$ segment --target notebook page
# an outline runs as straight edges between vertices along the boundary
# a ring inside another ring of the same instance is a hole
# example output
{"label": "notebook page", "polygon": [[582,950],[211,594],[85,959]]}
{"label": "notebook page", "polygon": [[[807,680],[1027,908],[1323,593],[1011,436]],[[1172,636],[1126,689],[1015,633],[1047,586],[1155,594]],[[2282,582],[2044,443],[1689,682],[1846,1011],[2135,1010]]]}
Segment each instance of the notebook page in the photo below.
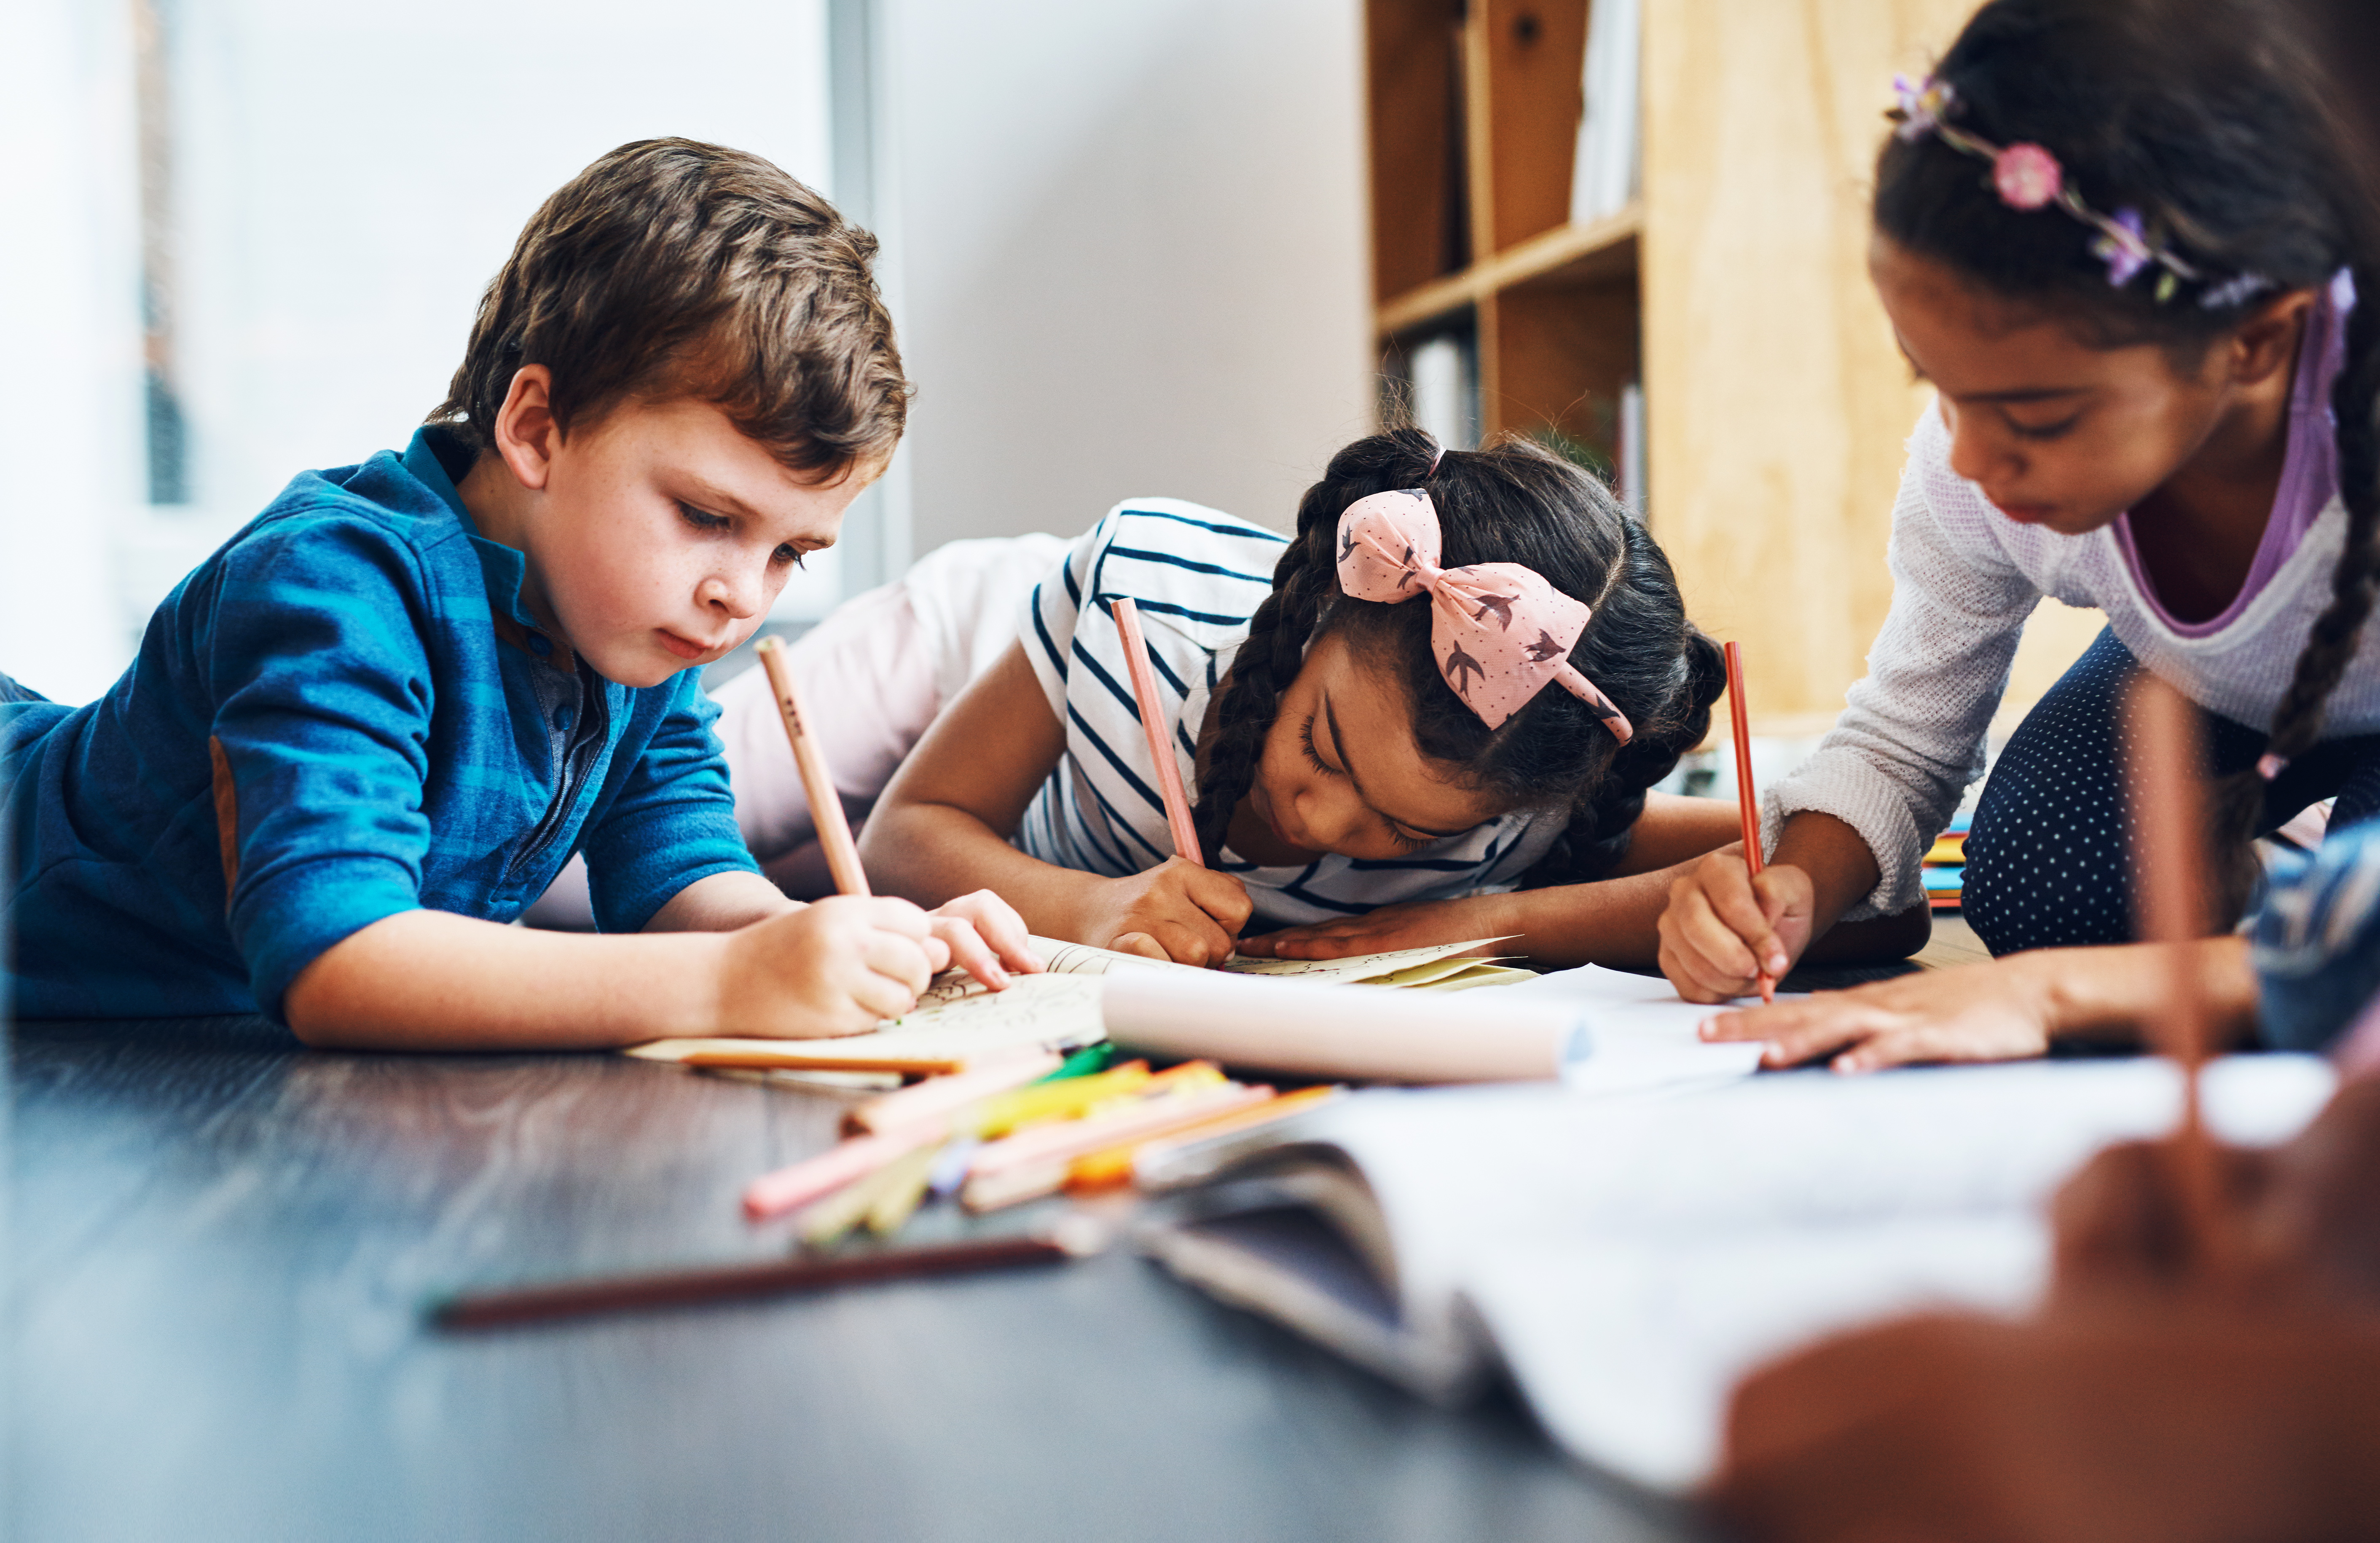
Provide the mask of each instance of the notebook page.
{"label": "notebook page", "polygon": [[1549,1434],[1573,1455],[1651,1488],[1683,1490],[1707,1476],[1717,1459],[1729,1391],[1751,1367],[1833,1331],[1928,1306],[2020,1312],[2039,1294],[2048,1270],[2047,1232],[2027,1213],[2013,1212],[1777,1230],[1740,1236],[1654,1243],[1632,1239],[1500,1248],[1480,1257],[1463,1294]]}
{"label": "notebook page", "polygon": [[[1472,1261],[1512,1243],[1597,1245],[1626,1238],[1656,1245],[1803,1228],[2032,1215],[2067,1174],[2103,1144],[2169,1130],[2180,1108],[2180,1075],[2168,1061],[2136,1060],[1917,1070],[1849,1078],[1824,1072],[1777,1073],[1723,1087],[1599,1095],[1536,1087],[1365,1092],[1318,1114],[1305,1133],[1346,1149],[1370,1184],[1396,1247],[1399,1294],[1413,1316],[1442,1320],[1475,1273]],[[2283,1139],[2313,1116],[2334,1083],[2328,1065],[2315,1057],[2231,1057],[2209,1069],[2206,1091],[2209,1123],[2228,1140],[2259,1143]]]}

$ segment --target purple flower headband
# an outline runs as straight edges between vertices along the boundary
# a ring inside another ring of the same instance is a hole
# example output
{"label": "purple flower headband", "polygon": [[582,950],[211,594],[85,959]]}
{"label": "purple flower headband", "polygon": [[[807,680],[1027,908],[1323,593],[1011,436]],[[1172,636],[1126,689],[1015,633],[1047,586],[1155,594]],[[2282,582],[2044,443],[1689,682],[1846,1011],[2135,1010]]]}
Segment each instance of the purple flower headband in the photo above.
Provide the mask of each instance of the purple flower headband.
{"label": "purple flower headband", "polygon": [[2211,310],[2239,304],[2273,286],[2272,280],[2250,272],[2217,282],[2161,242],[2149,241],[2140,211],[2125,206],[2110,216],[2089,207],[2065,180],[2062,167],[2050,152],[2036,143],[2018,142],[2001,146],[1956,128],[1947,121],[1960,104],[1954,87],[1932,76],[1918,83],[1896,76],[1897,107],[1888,115],[1897,122],[1896,137],[1912,142],[1930,134],[1959,152],[1991,163],[1993,186],[2004,205],[2030,213],[2053,205],[2098,233],[2090,250],[2107,265],[2109,286],[2122,288],[2152,262],[2160,269],[2153,295],[2159,305],[2170,300],[2182,282],[2203,284],[2199,303]]}

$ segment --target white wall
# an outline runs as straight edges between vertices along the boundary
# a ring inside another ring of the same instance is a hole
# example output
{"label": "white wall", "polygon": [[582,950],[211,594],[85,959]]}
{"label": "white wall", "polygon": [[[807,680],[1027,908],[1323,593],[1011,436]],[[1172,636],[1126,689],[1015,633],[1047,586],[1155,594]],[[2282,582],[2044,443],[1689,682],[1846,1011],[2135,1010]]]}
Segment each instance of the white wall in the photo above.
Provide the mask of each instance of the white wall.
{"label": "white wall", "polygon": [[879,147],[896,207],[884,219],[897,255],[897,300],[905,355],[919,388],[908,443],[910,540],[918,553],[958,536],[1085,529],[1118,499],[1143,494],[1182,495],[1286,529],[1298,495],[1337,447],[1370,430],[1372,399],[1358,0],[890,0],[884,32],[892,142]]}
{"label": "white wall", "polygon": [[[121,670],[146,614],[184,573],[304,468],[346,465],[404,442],[444,394],[481,291],[539,202],[596,156],[630,139],[677,133],[753,150],[831,193],[825,0],[172,0],[164,5],[172,85],[180,372],[191,451],[191,504],[146,506],[141,415],[129,6],[77,0],[11,0],[0,9],[0,120],[6,131],[6,273],[0,285],[0,454],[13,472],[0,482],[0,668],[64,700],[95,696]],[[831,603],[837,582],[830,561],[804,582]]]}
{"label": "white wall", "polygon": [[103,690],[129,656],[112,587],[108,548],[115,515],[142,493],[140,355],[130,6],[67,0],[10,0],[0,7],[0,669],[58,699],[80,700]]}

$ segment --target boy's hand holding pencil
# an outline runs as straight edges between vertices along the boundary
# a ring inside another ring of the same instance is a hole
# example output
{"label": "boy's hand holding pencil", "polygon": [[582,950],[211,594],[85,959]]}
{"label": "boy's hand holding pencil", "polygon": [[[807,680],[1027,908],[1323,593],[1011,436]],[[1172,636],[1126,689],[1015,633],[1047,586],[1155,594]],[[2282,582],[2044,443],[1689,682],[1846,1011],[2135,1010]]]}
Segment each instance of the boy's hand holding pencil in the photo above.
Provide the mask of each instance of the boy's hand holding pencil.
{"label": "boy's hand holding pencil", "polygon": [[837,895],[724,935],[715,1022],[724,1030],[757,1037],[809,1038],[858,1034],[912,1010],[933,974],[950,965],[951,948],[933,933],[932,919],[908,901]]}

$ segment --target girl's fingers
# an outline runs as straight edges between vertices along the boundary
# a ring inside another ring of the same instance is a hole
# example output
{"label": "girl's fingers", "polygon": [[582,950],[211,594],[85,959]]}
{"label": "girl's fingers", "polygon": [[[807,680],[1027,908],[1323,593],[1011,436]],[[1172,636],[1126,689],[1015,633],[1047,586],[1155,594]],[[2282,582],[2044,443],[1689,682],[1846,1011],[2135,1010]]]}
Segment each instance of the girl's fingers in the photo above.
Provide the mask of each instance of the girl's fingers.
{"label": "girl's fingers", "polygon": [[1235,936],[1253,913],[1253,903],[1241,881],[1230,875],[1185,864],[1184,892],[1188,899],[1220,925],[1221,931],[1228,936]]}
{"label": "girl's fingers", "polygon": [[1232,939],[1209,922],[1206,925],[1178,921],[1160,924],[1155,933],[1169,958],[1176,962],[1204,967],[1220,963],[1232,953]]}
{"label": "girl's fingers", "polygon": [[[1716,909],[1708,893],[1698,886],[1688,890],[1682,902],[1674,900],[1665,919],[1675,919],[1675,934],[1682,955],[1695,964],[1697,979],[1709,988],[1726,987],[1726,996],[1740,995],[1758,973],[1758,964],[1739,929]],[[1765,932],[1766,923],[1759,920],[1747,893],[1742,898],[1742,905],[1753,912],[1755,927]]]}
{"label": "girl's fingers", "polygon": [[1135,931],[1118,935],[1109,945],[1113,951],[1170,962],[1172,957],[1157,940],[1146,932]]}
{"label": "girl's fingers", "polygon": [[1767,885],[1758,886],[1742,869],[1730,868],[1728,871],[1728,881],[1715,892],[1705,891],[1712,916],[1726,929],[1738,946],[1729,954],[1713,955],[1716,962],[1731,964],[1736,957],[1742,958],[1741,974],[1755,976],[1765,968],[1781,968],[1784,950],[1775,932]]}
{"label": "girl's fingers", "polygon": [[1796,1065],[1834,1053],[1890,1030],[1896,1021],[1859,1003],[1837,1003],[1816,1013],[1804,1011],[1760,1036],[1771,1045],[1765,1063],[1775,1067]]}

